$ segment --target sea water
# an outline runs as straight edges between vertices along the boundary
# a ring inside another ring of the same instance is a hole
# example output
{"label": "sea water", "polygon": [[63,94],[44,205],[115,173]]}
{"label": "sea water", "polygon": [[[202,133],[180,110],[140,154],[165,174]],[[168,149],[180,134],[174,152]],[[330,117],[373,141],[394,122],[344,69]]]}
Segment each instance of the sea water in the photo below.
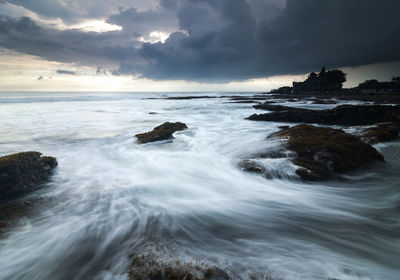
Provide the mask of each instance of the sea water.
{"label": "sea water", "polygon": [[[0,155],[34,150],[57,158],[59,164],[49,182],[28,198],[42,197],[45,202],[37,206],[38,212],[25,218],[0,239],[0,279],[126,279],[130,254],[153,254],[166,261],[199,262],[224,269],[241,280],[262,275],[277,279],[400,279],[400,159],[396,153],[400,146],[400,140],[374,146],[385,156],[386,161],[348,175],[345,180],[316,183],[302,182],[295,174],[296,167],[287,159],[261,159],[271,178],[244,172],[240,167],[240,162],[258,153],[279,147],[277,140],[265,139],[283,123],[248,121],[246,117],[256,112],[250,104],[230,103],[229,98],[170,100],[162,98],[185,95],[206,95],[218,97],[229,95],[252,95],[244,93],[63,93],[28,92],[10,93],[2,92],[0,96]],[[143,145],[136,143],[135,134],[145,132],[166,121],[187,123],[188,129],[174,134],[175,139]],[[330,108],[336,105],[317,105],[302,101],[291,103],[281,99],[279,104],[316,109]]]}

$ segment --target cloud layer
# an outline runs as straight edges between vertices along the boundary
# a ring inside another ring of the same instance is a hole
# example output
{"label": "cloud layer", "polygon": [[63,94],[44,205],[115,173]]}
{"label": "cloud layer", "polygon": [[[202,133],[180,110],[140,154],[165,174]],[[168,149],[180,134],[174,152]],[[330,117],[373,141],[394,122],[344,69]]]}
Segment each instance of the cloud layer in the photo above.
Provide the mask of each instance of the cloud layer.
{"label": "cloud layer", "polygon": [[[4,15],[0,17],[0,46],[20,52],[35,55],[50,60],[101,67],[105,69],[112,69],[115,75],[133,75],[158,80],[185,80],[221,82],[288,74],[297,74],[316,70],[322,66],[333,67],[355,66],[381,62],[400,61],[400,19],[398,15],[400,1],[394,0],[377,1],[373,0],[211,0],[161,0],[157,2],[135,1],[102,1],[102,5],[96,6],[97,1],[72,1],[74,9],[66,8],[61,0],[42,0],[38,1],[10,0],[13,4],[19,5],[39,15],[49,18],[60,18],[66,22],[78,22],[90,19],[105,18],[107,22],[123,27],[120,31],[96,33],[73,29],[65,30],[43,26],[27,17],[18,18]],[[147,42],[151,32],[159,34],[171,34],[165,42]],[[53,3],[47,6],[44,2]]]}

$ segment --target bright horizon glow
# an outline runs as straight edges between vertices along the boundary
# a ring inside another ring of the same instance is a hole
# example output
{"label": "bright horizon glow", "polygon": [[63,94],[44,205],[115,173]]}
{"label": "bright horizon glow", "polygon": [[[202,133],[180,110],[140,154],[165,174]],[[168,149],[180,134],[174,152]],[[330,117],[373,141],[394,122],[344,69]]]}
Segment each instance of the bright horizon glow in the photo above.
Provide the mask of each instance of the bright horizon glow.
{"label": "bright horizon glow", "polygon": [[[240,92],[263,92],[283,86],[290,86],[293,81],[303,81],[309,74],[297,75],[276,76],[224,83],[201,83],[197,82],[180,80],[166,81],[154,81],[149,79],[135,78],[131,76],[118,76],[102,74],[96,74],[97,67],[91,67],[74,64],[56,62],[44,60],[38,57],[19,53],[0,48],[0,55],[2,58],[0,62],[0,92],[11,91],[78,91],[108,91],[131,92]],[[375,72],[377,65],[369,65],[356,67],[340,68],[346,73],[348,73],[348,82],[345,83],[345,87],[352,87],[367,79],[390,80],[393,75],[400,75],[395,71],[399,68],[400,62],[393,62],[379,65],[384,65],[385,72]],[[56,70],[64,70],[76,73],[75,75],[62,74],[58,74]]]}

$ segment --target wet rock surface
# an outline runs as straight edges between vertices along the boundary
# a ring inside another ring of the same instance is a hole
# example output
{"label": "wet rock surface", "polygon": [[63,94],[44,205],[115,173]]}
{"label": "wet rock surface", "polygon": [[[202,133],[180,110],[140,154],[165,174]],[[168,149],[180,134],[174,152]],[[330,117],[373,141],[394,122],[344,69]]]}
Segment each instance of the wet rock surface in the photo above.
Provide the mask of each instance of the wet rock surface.
{"label": "wet rock surface", "polygon": [[26,201],[12,201],[0,203],[0,235],[6,232],[9,227],[13,225],[23,217],[31,215],[35,211],[35,207],[38,203],[42,202],[42,199],[33,199]]}
{"label": "wet rock surface", "polygon": [[288,140],[284,144],[287,149],[296,153],[296,157],[292,160],[294,164],[302,167],[295,172],[303,179],[308,180],[322,180],[327,179],[336,174],[349,172],[375,161],[384,161],[383,156],[374,148],[370,145],[362,141],[359,137],[348,134],[341,130],[324,127],[317,127],[309,125],[300,125],[278,131],[269,137],[277,137]]}
{"label": "wet rock surface", "polygon": [[266,172],[266,171],[265,167],[257,163],[250,159],[246,159],[248,160],[244,160],[239,163],[239,166],[244,170],[251,173],[262,174]]}
{"label": "wet rock surface", "polygon": [[347,125],[351,126],[358,125],[368,125],[385,122],[389,122],[400,123],[400,106],[367,105],[342,105],[332,109],[322,110],[314,110],[289,107],[278,105],[262,104],[259,106],[255,106],[256,108],[269,110],[274,112],[266,114],[254,114],[247,118],[248,120],[263,121],[290,122],[313,123],[335,125]]}
{"label": "wet rock surface", "polygon": [[170,122],[166,122],[161,125],[156,127],[151,131],[145,133],[137,134],[134,136],[138,139],[138,143],[142,144],[146,143],[159,141],[171,139],[173,138],[173,134],[174,132],[183,130],[187,129],[187,128],[186,124],[179,122],[172,123]]}
{"label": "wet rock surface", "polygon": [[164,262],[162,259],[151,254],[142,254],[140,255],[131,255],[132,258],[128,273],[128,278],[134,280],[162,280],[166,279],[173,280],[226,280],[235,279],[228,275],[228,273],[223,270],[216,267],[206,267],[203,265],[197,265],[190,263],[182,263],[178,261],[174,262]]}
{"label": "wet rock surface", "polygon": [[38,152],[24,152],[20,153],[0,157],[0,199],[2,200],[34,190],[39,185],[46,181],[52,173],[53,169],[57,166],[57,160],[52,157],[42,156],[42,154]]}
{"label": "wet rock surface", "polygon": [[366,142],[370,144],[375,144],[381,142],[385,142],[395,140],[398,136],[400,132],[400,124],[392,123],[380,123],[373,127],[369,128],[366,129],[362,134],[362,139]]}

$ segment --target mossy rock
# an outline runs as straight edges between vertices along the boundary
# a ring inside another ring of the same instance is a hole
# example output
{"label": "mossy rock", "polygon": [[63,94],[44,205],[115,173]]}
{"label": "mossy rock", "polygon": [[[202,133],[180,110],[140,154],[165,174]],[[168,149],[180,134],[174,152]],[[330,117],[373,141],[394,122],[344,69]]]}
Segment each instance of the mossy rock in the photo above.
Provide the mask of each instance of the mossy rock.
{"label": "mossy rock", "polygon": [[391,141],[397,138],[400,132],[400,125],[395,123],[381,123],[364,131],[362,138],[364,141],[371,144],[375,144],[379,142],[384,142]]}
{"label": "mossy rock", "polygon": [[166,122],[161,125],[156,127],[151,131],[145,133],[137,134],[134,136],[138,139],[138,143],[142,144],[146,143],[159,141],[171,139],[173,138],[173,134],[174,132],[183,130],[187,129],[187,128],[186,124],[179,122],[172,123],[170,122]]}
{"label": "mossy rock", "polygon": [[7,199],[19,194],[25,193],[34,190],[39,185],[45,182],[52,173],[52,171],[57,165],[57,160],[52,157],[41,156],[41,153],[37,152],[23,152],[15,154],[0,157],[0,199]]}
{"label": "mossy rock", "polygon": [[296,153],[296,157],[292,162],[301,167],[297,172],[300,177],[306,180],[321,180],[326,179],[337,173],[342,173],[349,172],[375,161],[384,161],[383,156],[374,148],[369,144],[362,141],[359,137],[348,134],[341,130],[324,127],[317,127],[309,125],[300,125],[284,129],[270,136],[283,138],[288,140],[285,144],[286,148]]}

